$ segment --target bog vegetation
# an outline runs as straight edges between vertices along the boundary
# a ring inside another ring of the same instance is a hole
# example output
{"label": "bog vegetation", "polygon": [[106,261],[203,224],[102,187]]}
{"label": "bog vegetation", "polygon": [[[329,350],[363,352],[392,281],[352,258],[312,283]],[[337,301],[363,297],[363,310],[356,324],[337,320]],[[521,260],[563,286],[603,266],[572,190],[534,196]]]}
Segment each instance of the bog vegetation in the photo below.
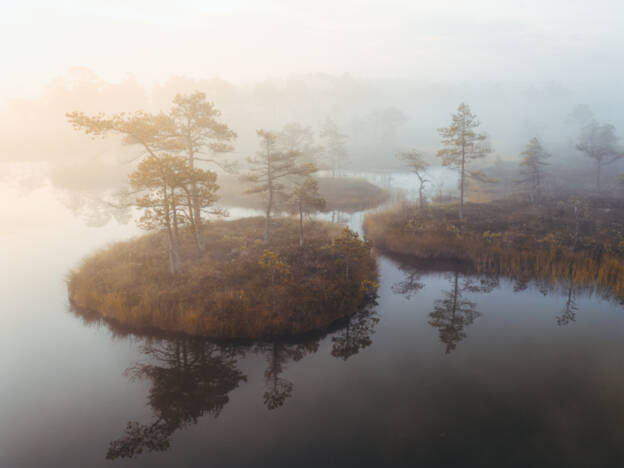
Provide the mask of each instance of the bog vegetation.
{"label": "bog vegetation", "polygon": [[265,221],[261,218],[247,218],[235,221],[217,221],[209,223],[204,230],[205,249],[198,255],[192,231],[184,228],[180,233],[180,271],[172,276],[167,267],[167,235],[162,231],[157,231],[129,241],[113,245],[84,260],[77,270],[70,273],[68,280],[69,297],[76,307],[98,312],[103,318],[138,329],[158,328],[162,330],[223,338],[250,338],[296,334],[323,328],[344,317],[352,315],[376,287],[376,263],[370,252],[370,245],[351,231],[329,223],[311,222],[306,226],[306,248],[299,246],[298,221],[288,218],[272,220],[271,244],[264,243]]}
{"label": "bog vegetation", "polygon": [[387,210],[367,215],[364,221],[364,230],[369,239],[381,250],[425,259],[440,260],[451,260],[470,265],[480,272],[500,274],[517,278],[571,278],[576,284],[593,285],[611,289],[618,296],[624,296],[624,201],[610,199],[596,198],[582,201],[577,199],[551,200],[537,204],[521,200],[500,200],[483,204],[469,203],[464,206],[464,219],[458,219],[456,204],[434,205],[422,209],[410,204],[399,205]]}
{"label": "bog vegetation", "polygon": [[[134,240],[117,244],[85,260],[77,271],[71,273],[68,280],[70,300],[79,308],[95,311],[106,319],[138,328],[150,328],[223,338],[249,338],[295,334],[325,327],[339,319],[353,314],[366,297],[374,293],[376,286],[376,264],[371,255],[370,245],[348,229],[317,222],[305,223],[309,215],[324,208],[326,204],[314,175],[318,167],[311,161],[318,150],[312,144],[306,129],[291,125],[280,132],[258,129],[259,149],[255,156],[248,158],[248,170],[239,179],[246,184],[246,193],[263,195],[264,219],[253,218],[231,222],[207,221],[208,216],[225,214],[215,205],[219,189],[216,172],[199,167],[200,161],[229,171],[234,166],[224,158],[237,134],[219,120],[220,113],[201,91],[188,95],[177,95],[169,112],[88,116],[78,111],[66,115],[75,128],[93,136],[120,135],[124,143],[141,148],[140,160],[129,176],[129,191],[121,197],[124,203],[139,210],[141,215],[136,223],[151,234]],[[323,135],[334,143],[331,157],[338,161],[342,136],[336,132]],[[278,205],[296,216],[298,220],[274,219]]]}
{"label": "bog vegetation", "polygon": [[[225,337],[251,337],[297,333],[325,326],[338,318],[352,314],[365,296],[375,289],[375,263],[370,254],[370,245],[348,229],[338,234],[336,226],[304,221],[315,213],[328,209],[366,208],[386,200],[388,193],[368,183],[343,178],[347,157],[346,136],[330,118],[325,121],[319,135],[325,147],[317,145],[311,128],[291,123],[279,131],[257,129],[258,150],[236,177],[239,186],[224,193],[231,203],[261,207],[265,218],[226,223],[206,221],[210,215],[224,214],[215,204],[221,194],[215,166],[234,176],[235,165],[224,157],[238,135],[220,120],[220,113],[202,92],[174,97],[170,112],[86,116],[78,111],[67,115],[74,127],[92,136],[120,135],[124,142],[144,150],[129,179],[129,190],[123,202],[140,210],[139,226],[153,234],[115,246],[85,261],[69,278],[70,297],[78,306],[96,310],[106,317],[124,324]],[[608,287],[624,296],[624,221],[624,203],[601,196],[601,169],[623,158],[613,127],[592,120],[583,127],[577,149],[596,162],[596,197],[589,199],[557,198],[545,193],[549,154],[536,137],[528,141],[516,171],[516,197],[480,205],[464,202],[470,190],[500,181],[475,165],[492,151],[487,134],[477,132],[481,124],[468,105],[461,102],[448,127],[438,129],[442,147],[437,153],[442,165],[458,171],[458,203],[428,205],[425,190],[431,182],[429,164],[416,147],[396,154],[417,178],[418,207],[407,204],[367,216],[363,225],[367,235],[382,250],[429,259],[449,259],[470,264],[478,271],[521,277],[568,278],[572,281]],[[322,154],[332,177],[316,178]],[[295,214],[297,220],[276,218],[285,213]]]}

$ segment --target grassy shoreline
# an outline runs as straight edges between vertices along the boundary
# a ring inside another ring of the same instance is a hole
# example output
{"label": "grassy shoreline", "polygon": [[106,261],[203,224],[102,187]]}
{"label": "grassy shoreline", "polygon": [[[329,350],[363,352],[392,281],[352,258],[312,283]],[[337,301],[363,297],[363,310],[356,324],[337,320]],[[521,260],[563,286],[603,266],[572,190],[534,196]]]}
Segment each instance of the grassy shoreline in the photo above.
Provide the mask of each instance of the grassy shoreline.
{"label": "grassy shoreline", "polygon": [[469,203],[465,205],[466,218],[460,221],[457,217],[455,205],[439,205],[419,210],[415,205],[405,204],[367,215],[364,221],[364,233],[382,251],[428,260],[449,261],[467,264],[477,272],[492,273],[514,277],[567,278],[580,284],[593,284],[609,288],[618,296],[624,296],[624,203],[618,200],[596,199],[583,202],[566,200],[550,201],[538,206],[518,201],[504,200],[481,204]]}
{"label": "grassy shoreline", "polygon": [[325,328],[337,321],[354,313],[374,291],[377,277],[376,263],[370,252],[370,245],[358,239],[349,238],[347,250],[341,247],[345,234],[338,226],[321,222],[311,222],[306,227],[306,246],[299,248],[296,220],[278,218],[272,222],[273,238],[270,244],[262,244],[264,220],[260,218],[246,218],[234,221],[219,221],[206,225],[205,234],[207,250],[197,257],[191,233],[182,233],[181,249],[183,261],[182,271],[174,276],[168,272],[165,236],[161,233],[153,233],[112,245],[83,260],[79,267],[69,274],[67,283],[69,297],[76,310],[95,314],[105,320],[139,330],[156,329],[169,332],[225,339],[250,339],[294,335]]}

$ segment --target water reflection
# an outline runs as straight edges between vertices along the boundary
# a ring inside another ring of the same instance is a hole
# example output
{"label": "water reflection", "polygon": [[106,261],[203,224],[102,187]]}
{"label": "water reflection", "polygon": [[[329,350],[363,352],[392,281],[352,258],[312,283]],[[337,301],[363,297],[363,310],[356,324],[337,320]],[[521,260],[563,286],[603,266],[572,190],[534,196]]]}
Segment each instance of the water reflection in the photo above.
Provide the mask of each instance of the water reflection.
{"label": "water reflection", "polygon": [[[180,429],[196,424],[200,418],[208,415],[217,418],[230,400],[229,395],[236,388],[248,381],[248,376],[241,369],[241,360],[256,356],[263,356],[266,362],[262,400],[264,407],[268,410],[275,410],[283,406],[294,395],[295,383],[283,375],[290,365],[318,352],[320,342],[328,337],[332,343],[330,355],[345,361],[373,343],[372,336],[379,319],[375,310],[375,298],[371,298],[357,313],[328,330],[291,339],[246,343],[216,342],[199,338],[182,336],[168,337],[161,332],[157,335],[140,335],[113,322],[105,322],[116,338],[135,336],[144,341],[140,348],[143,360],[126,369],[125,374],[130,380],[148,380],[150,384],[147,400],[154,416],[150,423],[128,421],[123,436],[109,443],[106,459],[133,458],[145,452],[167,451],[170,447],[173,434]],[[80,317],[86,324],[100,326],[105,323],[95,314],[72,307],[72,312]]]}
{"label": "water reflection", "polygon": [[130,206],[124,198],[125,194],[121,192],[117,192],[111,193],[92,190],[84,190],[80,191],[59,189],[58,194],[59,201],[75,216],[79,218],[89,227],[101,227],[106,225],[113,219],[119,224],[128,224],[132,217]]}
{"label": "water reflection", "polygon": [[267,409],[272,410],[283,406],[286,400],[292,396],[294,387],[294,383],[280,376],[286,369],[287,364],[291,361],[295,362],[299,361],[308,354],[312,354],[317,352],[319,344],[319,339],[311,339],[296,343],[288,343],[280,342],[264,343],[257,345],[256,351],[266,355],[267,367],[264,373],[265,383],[265,390],[263,394],[263,402]]}
{"label": "water reflection", "polygon": [[374,303],[357,314],[348,318],[342,329],[332,336],[332,346],[331,355],[345,361],[365,348],[372,344],[372,337],[376,325],[379,321],[376,309],[373,307]]}
{"label": "water reflection", "polygon": [[451,276],[451,289],[446,291],[442,291],[442,297],[434,302],[434,310],[429,314],[430,318],[429,324],[433,327],[438,329],[440,341],[446,345],[446,354],[456,349],[457,343],[466,337],[464,328],[472,324],[481,314],[476,308],[476,303],[468,300],[463,296],[464,291],[469,290],[466,282],[461,288],[459,282],[459,272],[455,271]]}
{"label": "water reflection", "polygon": [[[432,273],[442,274],[449,281],[449,288],[440,291],[440,296],[433,301],[433,309],[429,314],[428,324],[438,330],[439,339],[445,346],[445,353],[449,353],[456,349],[458,344],[467,337],[466,328],[474,323],[482,315],[474,296],[467,298],[466,294],[477,294],[481,295],[490,293],[500,286],[501,276],[476,272],[463,265],[443,265],[433,266],[427,263],[413,264],[403,262],[397,265],[403,276],[402,280],[394,283],[391,288],[393,293],[402,295],[409,300],[418,295],[426,285],[424,277]],[[596,296],[606,300],[623,303],[622,298],[615,295],[609,289],[599,287],[595,284],[586,284],[575,280],[578,265],[570,264],[565,277],[533,278],[524,275],[507,279],[512,282],[514,294],[533,288],[537,289],[543,296],[560,296],[562,300],[560,312],[555,318],[556,325],[563,326],[575,322],[579,309],[577,300],[580,295],[588,297]]]}
{"label": "water reflection", "polygon": [[170,447],[170,438],[174,432],[186,426],[197,423],[198,419],[205,415],[218,416],[223,408],[229,402],[228,394],[248,378],[237,367],[237,351],[234,347],[221,346],[201,340],[188,338],[179,338],[170,340],[148,341],[142,348],[142,352],[150,361],[138,363],[126,370],[127,376],[132,379],[147,379],[152,381],[148,396],[148,403],[154,414],[154,421],[146,425],[135,421],[128,421],[124,436],[111,442],[106,458],[135,457],[145,451],[164,451]]}
{"label": "water reflection", "polygon": [[560,326],[566,325],[576,320],[576,314],[578,311],[578,307],[576,301],[576,290],[575,285],[573,281],[573,267],[571,264],[570,268],[570,272],[567,283],[567,290],[566,299],[560,315],[556,317],[557,324]]}

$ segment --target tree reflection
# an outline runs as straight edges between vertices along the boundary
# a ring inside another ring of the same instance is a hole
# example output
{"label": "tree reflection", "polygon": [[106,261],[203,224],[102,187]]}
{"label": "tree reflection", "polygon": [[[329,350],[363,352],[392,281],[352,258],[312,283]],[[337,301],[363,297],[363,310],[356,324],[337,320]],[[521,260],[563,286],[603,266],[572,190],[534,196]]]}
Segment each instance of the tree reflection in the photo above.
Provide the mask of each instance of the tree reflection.
{"label": "tree reflection", "polygon": [[[446,345],[446,352],[447,354],[456,349],[457,343],[466,337],[464,330],[465,327],[470,325],[482,314],[476,308],[476,304],[464,298],[462,293],[466,290],[473,292],[478,292],[474,283],[469,282],[460,289],[459,282],[459,272],[455,271],[452,276],[451,285],[452,289],[449,291],[443,291],[443,298],[439,299],[434,302],[434,309],[429,315],[431,319],[428,323],[439,330],[439,335],[440,341]],[[483,292],[489,292],[486,287]]]}
{"label": "tree reflection", "polygon": [[292,382],[282,377],[281,374],[286,370],[286,366],[289,361],[300,361],[305,355],[315,353],[318,349],[319,340],[309,340],[304,342],[294,344],[276,341],[271,343],[258,344],[258,350],[264,353],[267,359],[267,367],[264,373],[265,383],[265,390],[263,394],[263,399],[264,405],[270,410],[274,410],[282,406],[288,398],[292,396],[294,385]]}
{"label": "tree reflection", "polygon": [[372,302],[352,316],[348,318],[345,325],[337,334],[332,337],[332,346],[331,355],[346,361],[349,358],[372,344],[372,336],[375,327],[379,320],[375,308],[376,302]]}
{"label": "tree reflection", "polygon": [[283,376],[289,365],[317,352],[321,341],[332,335],[331,356],[345,360],[371,344],[375,325],[379,322],[375,309],[375,297],[370,296],[367,304],[351,317],[335,327],[302,337],[258,343],[217,343],[199,338],[185,337],[172,338],[165,334],[155,336],[103,320],[101,316],[71,304],[70,310],[90,325],[97,326],[106,323],[115,338],[139,337],[146,340],[140,351],[147,357],[124,372],[131,379],[147,379],[151,384],[148,395],[148,404],[153,412],[153,419],[148,425],[133,420],[127,423],[123,436],[110,442],[106,459],[133,458],[145,452],[164,451],[170,448],[172,435],[178,430],[197,423],[202,416],[211,415],[216,418],[229,401],[229,394],[248,378],[238,367],[238,361],[249,353],[264,355],[267,365],[264,374],[263,404],[269,410],[279,409],[294,393],[294,383]]}
{"label": "tree reflection", "polygon": [[110,443],[107,459],[136,456],[145,451],[163,451],[169,449],[171,436],[175,431],[191,424],[195,424],[200,417],[208,413],[216,418],[229,400],[228,394],[247,378],[236,366],[235,354],[233,350],[200,340],[187,338],[145,344],[142,351],[151,358],[151,363],[139,363],[125,372],[133,379],[149,379],[152,383],[148,398],[148,402],[154,413],[156,419],[150,424],[146,425],[133,421],[128,423],[123,437]]}
{"label": "tree reflection", "polygon": [[563,326],[575,321],[578,308],[576,302],[576,290],[575,285],[573,279],[573,265],[571,265],[568,279],[566,288],[567,292],[566,296],[566,300],[563,307],[562,312],[556,319],[558,325]]}
{"label": "tree reflection", "polygon": [[[464,292],[479,293],[489,293],[499,286],[499,278],[495,275],[466,276],[460,286],[460,272],[456,269],[451,275],[451,290],[442,292],[442,298],[434,300],[434,309],[429,315],[430,319],[428,323],[439,330],[440,341],[446,345],[446,354],[456,349],[457,343],[466,337],[465,327],[472,324],[481,314],[476,308],[476,304],[464,298]],[[421,277],[429,271],[435,271],[434,269],[425,267],[419,268],[403,265],[398,268],[405,272],[404,279],[391,287],[394,293],[403,295],[409,300],[423,288],[425,284]]]}
{"label": "tree reflection", "polygon": [[82,190],[84,191],[66,190],[60,192],[59,199],[64,206],[75,216],[81,218],[85,224],[90,227],[103,227],[113,219],[119,224],[128,224],[131,218],[130,208],[126,201],[123,199],[124,195],[121,191],[110,194],[110,193]]}
{"label": "tree reflection", "polygon": [[[391,290],[396,294],[400,294],[405,296],[409,300],[413,295],[418,293],[425,285],[425,283],[421,281],[423,274],[422,270],[412,269],[407,271],[404,280],[393,285]],[[406,267],[399,267],[400,271],[405,271]]]}

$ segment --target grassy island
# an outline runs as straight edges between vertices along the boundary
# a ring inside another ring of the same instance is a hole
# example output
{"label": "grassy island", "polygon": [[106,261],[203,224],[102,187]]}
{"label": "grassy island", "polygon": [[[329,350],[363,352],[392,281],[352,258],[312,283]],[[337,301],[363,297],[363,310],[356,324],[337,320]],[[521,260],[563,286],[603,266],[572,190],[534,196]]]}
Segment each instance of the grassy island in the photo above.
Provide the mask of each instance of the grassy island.
{"label": "grassy island", "polygon": [[568,278],[576,283],[608,288],[619,297],[624,296],[624,200],[602,198],[585,200],[551,200],[536,204],[515,200],[500,200],[482,204],[470,203],[464,205],[465,218],[459,221],[456,205],[433,205],[422,209],[410,204],[404,204],[366,216],[364,222],[364,233],[382,251],[436,261],[449,260],[468,265],[478,271],[517,277]]}
{"label": "grassy island", "polygon": [[325,328],[340,319],[355,313],[368,296],[374,293],[377,278],[376,263],[370,252],[371,247],[346,228],[324,222],[311,222],[306,228],[306,244],[300,248],[298,233],[298,221],[287,218],[273,220],[271,242],[262,242],[265,224],[264,218],[246,218],[241,220],[210,222],[204,228],[205,250],[198,256],[192,232],[180,232],[180,255],[183,263],[179,272],[172,275],[167,267],[167,240],[164,232],[155,232],[128,241],[115,244],[82,261],[78,269],[70,273],[67,281],[70,300],[76,308],[97,313],[105,320],[136,329],[150,329],[228,339],[292,335]]}
{"label": "grassy island", "polygon": [[[361,178],[341,177],[318,177],[319,193],[326,203],[322,210],[327,212],[334,211],[353,212],[376,207],[387,201],[390,195],[387,191]],[[248,208],[265,209],[266,201],[262,195],[250,195],[245,193],[246,188],[234,176],[219,176],[221,187],[219,191],[220,203],[229,206],[240,206]]]}

